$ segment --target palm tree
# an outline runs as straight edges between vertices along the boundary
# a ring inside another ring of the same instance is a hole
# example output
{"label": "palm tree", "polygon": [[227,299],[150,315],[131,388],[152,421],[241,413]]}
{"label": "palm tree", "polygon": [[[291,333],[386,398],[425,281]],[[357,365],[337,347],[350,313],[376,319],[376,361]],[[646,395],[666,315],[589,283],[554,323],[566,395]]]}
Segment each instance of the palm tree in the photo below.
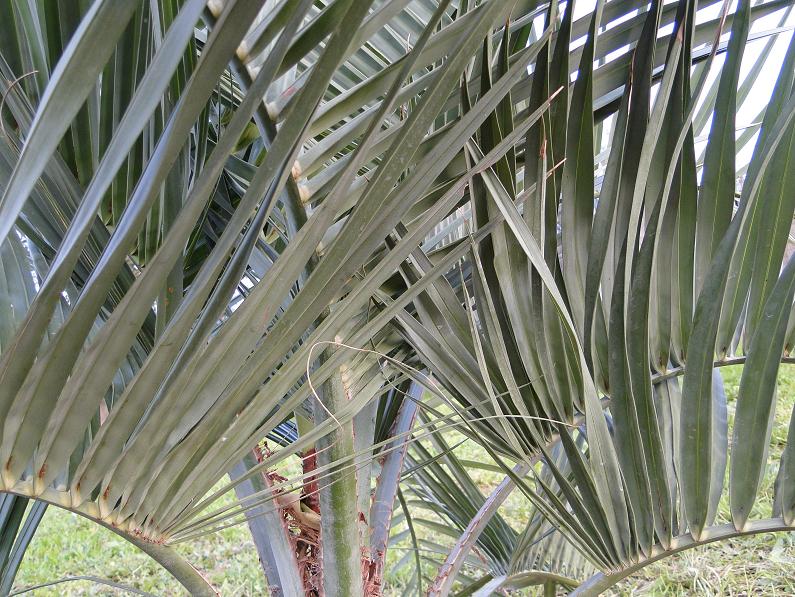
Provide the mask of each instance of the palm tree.
{"label": "palm tree", "polygon": [[[789,31],[790,1],[724,2],[598,1],[580,16],[575,2],[430,0],[188,0],[61,2],[11,1],[0,6],[1,117],[0,278],[0,478],[9,512],[23,512],[28,498],[70,509],[112,529],[157,559],[193,594],[213,594],[212,586],[170,546],[232,524],[249,523],[269,585],[279,594],[375,595],[383,591],[385,559],[392,529],[406,528],[416,591],[478,594],[536,585],[595,595],[648,563],[689,547],[741,534],[795,529],[794,440],[781,458],[772,518],[751,517],[767,458],[778,368],[792,346],[795,262],[784,258],[795,203],[787,190],[793,172],[795,43],[779,65],[773,48]],[[6,590],[43,509],[2,517]],[[458,434],[480,445],[506,479],[486,498],[471,477],[474,466],[455,457]],[[772,95],[747,128],[738,123],[738,108],[772,70],[779,70]],[[719,368],[726,363],[744,364],[735,422],[729,427]],[[499,505],[517,487],[532,505],[531,519],[519,534],[498,514]],[[718,525],[715,511],[725,488],[731,502],[731,522]],[[274,468],[298,454],[303,469],[285,479]],[[450,542],[424,543],[417,531],[423,526]],[[740,70],[749,43],[761,48],[748,70]],[[483,572],[472,575],[473,549]],[[218,500],[234,490],[233,505]]]}

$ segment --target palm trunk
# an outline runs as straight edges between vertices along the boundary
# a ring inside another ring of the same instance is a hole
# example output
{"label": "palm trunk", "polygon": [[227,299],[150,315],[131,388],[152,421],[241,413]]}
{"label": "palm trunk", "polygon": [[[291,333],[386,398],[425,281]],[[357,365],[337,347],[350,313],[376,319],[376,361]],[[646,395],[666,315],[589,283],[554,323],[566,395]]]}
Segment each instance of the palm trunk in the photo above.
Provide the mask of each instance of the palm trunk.
{"label": "palm trunk", "polygon": [[[273,501],[246,512],[247,521],[271,594],[280,597],[301,597],[306,594],[294,548],[289,536],[290,532],[280,510]],[[253,494],[269,488],[270,484],[266,476],[259,475],[235,487],[236,496],[242,503]],[[232,480],[241,476],[258,463],[257,458],[251,453],[229,471]]]}
{"label": "palm trunk", "polygon": [[[371,530],[370,545],[372,565],[368,575],[368,586],[381,587],[383,582],[383,572],[395,499],[398,489],[405,455],[409,440],[405,437],[400,437],[389,444],[385,450],[387,453],[381,464],[381,471],[377,482],[375,495],[370,512],[370,524]],[[417,410],[417,400],[421,397],[423,388],[413,381],[408,392],[408,397],[402,403],[391,433],[395,436],[400,436],[413,428]]]}
{"label": "palm trunk", "polygon": [[[350,466],[346,469],[344,460],[340,468],[331,468],[330,474],[320,481],[319,490],[321,517],[321,550],[324,593],[330,597],[354,597],[363,595],[362,565],[358,526],[357,479]],[[351,457],[354,453],[353,422],[347,422],[340,425],[337,429],[318,443],[318,462],[321,466]],[[316,424],[328,418],[327,410],[332,413],[339,411],[348,401],[348,389],[346,385],[345,372],[343,368],[324,384],[321,396],[324,405],[316,405],[315,412]]]}

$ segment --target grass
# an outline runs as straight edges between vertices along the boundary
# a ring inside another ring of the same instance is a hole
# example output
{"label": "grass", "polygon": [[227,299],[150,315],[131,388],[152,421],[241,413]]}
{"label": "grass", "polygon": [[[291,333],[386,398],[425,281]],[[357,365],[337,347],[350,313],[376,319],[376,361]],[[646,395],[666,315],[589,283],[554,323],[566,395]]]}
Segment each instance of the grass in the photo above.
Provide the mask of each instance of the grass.
{"label": "grass", "polygon": [[[617,586],[613,595],[737,595],[772,596],[795,595],[795,533],[740,538],[690,550],[651,565]],[[73,576],[95,576],[158,595],[183,595],[179,585],[156,563],[114,534],[73,513],[50,507],[17,575],[16,586],[23,587]],[[178,546],[179,551],[207,575],[224,596],[243,596],[266,595],[266,589],[253,544],[245,526],[238,526]],[[795,401],[795,367],[783,366],[779,379],[779,394],[767,473],[760,491],[761,497],[752,517],[770,516],[774,481],[779,458],[786,441],[787,428]],[[122,595],[123,591],[87,581],[75,581],[33,591],[33,596]],[[501,509],[502,516],[518,531],[526,521],[530,510],[526,499],[516,490]],[[739,366],[722,369],[729,405],[729,423],[732,423],[741,372]],[[473,476],[483,492],[488,493],[500,480],[500,475],[478,469]],[[457,455],[462,459],[483,460],[482,452],[475,444],[466,443],[457,449]],[[403,595],[407,578],[402,572],[388,579],[389,595]],[[728,499],[724,494],[718,515],[720,521],[729,521]],[[396,548],[389,553],[389,564],[394,566],[406,553]]]}
{"label": "grass", "polygon": [[[180,585],[157,563],[117,535],[81,516],[56,507],[49,507],[16,578],[16,587],[24,587],[74,576],[95,576],[157,595],[183,595]],[[180,544],[176,547],[190,562],[205,573],[224,596],[265,595],[265,583],[253,544],[246,526],[236,526],[188,543]],[[65,583],[31,592],[35,597],[101,595],[122,595],[130,593],[89,581],[82,580]]]}

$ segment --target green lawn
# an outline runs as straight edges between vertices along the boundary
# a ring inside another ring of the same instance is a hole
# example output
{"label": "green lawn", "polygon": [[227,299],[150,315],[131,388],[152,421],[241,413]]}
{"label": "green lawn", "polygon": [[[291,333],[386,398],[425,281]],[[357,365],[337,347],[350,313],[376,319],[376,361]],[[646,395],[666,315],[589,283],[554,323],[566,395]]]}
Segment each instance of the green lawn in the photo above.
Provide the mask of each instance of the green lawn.
{"label": "green lawn", "polygon": [[[741,538],[688,551],[650,566],[621,584],[615,594],[624,595],[795,595],[795,536],[787,534]],[[17,588],[75,576],[96,576],[159,595],[182,595],[179,586],[153,561],[117,536],[77,515],[52,507],[48,511],[17,576]],[[265,586],[254,549],[245,526],[239,526],[177,547],[192,563],[205,572],[224,596],[265,595]],[[779,395],[769,469],[761,491],[772,498],[772,486],[780,453],[786,441],[786,430],[795,400],[795,368],[783,366],[780,378]],[[38,597],[68,595],[120,595],[122,591],[88,581],[75,581],[33,591],[27,594]],[[507,520],[519,531],[529,512],[526,500],[515,491],[501,511]],[[739,367],[723,368],[731,422],[741,371]],[[479,470],[474,476],[485,493],[499,481],[499,475]],[[474,445],[463,445],[459,449],[461,458],[478,459],[480,452]],[[771,507],[769,499],[761,501],[755,516],[769,516]],[[394,578],[391,594],[401,595],[402,578]],[[728,521],[728,500],[724,497],[719,516]],[[403,554],[396,550],[390,554],[390,563],[396,562]]]}
{"label": "green lawn", "polygon": [[[91,522],[86,518],[52,506],[47,512],[17,575],[16,586],[23,587],[73,576],[93,576],[106,579],[158,595],[183,595],[180,585],[153,560],[112,532]],[[196,566],[206,574],[223,595],[265,595],[265,581],[261,574],[256,551],[245,526],[239,526],[205,537],[201,540],[178,545],[178,549]],[[122,595],[130,593],[89,581],[73,581],[27,593],[38,597],[68,595]]]}

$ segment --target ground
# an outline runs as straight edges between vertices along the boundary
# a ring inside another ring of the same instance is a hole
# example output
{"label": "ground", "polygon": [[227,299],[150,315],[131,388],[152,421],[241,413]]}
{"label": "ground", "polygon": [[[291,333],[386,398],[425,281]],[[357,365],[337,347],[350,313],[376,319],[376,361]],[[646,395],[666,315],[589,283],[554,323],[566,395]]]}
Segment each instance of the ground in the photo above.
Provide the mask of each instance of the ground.
{"label": "ground", "polygon": [[[655,595],[776,596],[795,595],[795,534],[749,536],[688,551],[650,566],[618,585],[615,595]],[[157,595],[181,595],[179,587],[158,564],[112,533],[72,513],[53,507],[48,510],[17,577],[16,587],[21,588],[75,576],[93,576]],[[246,526],[238,526],[177,547],[195,565],[205,572],[224,597],[265,595],[265,585]],[[766,496],[772,497],[772,486],[779,455],[786,441],[786,431],[795,400],[795,366],[784,366],[781,370],[778,401],[769,468],[762,490]],[[38,597],[68,595],[121,595],[130,593],[86,580],[64,583],[26,593]],[[527,516],[527,503],[519,493],[515,491],[501,510],[507,521],[518,529]],[[738,367],[723,368],[731,422],[741,371]],[[485,493],[499,481],[499,476],[480,470],[476,478]],[[480,451],[471,445],[458,448],[461,458],[476,459]],[[403,595],[403,576],[391,578],[391,595]],[[762,499],[756,516],[770,515],[770,499]],[[719,516],[728,521],[728,500],[724,497]],[[402,555],[396,551],[390,554],[390,563],[396,563]]]}

